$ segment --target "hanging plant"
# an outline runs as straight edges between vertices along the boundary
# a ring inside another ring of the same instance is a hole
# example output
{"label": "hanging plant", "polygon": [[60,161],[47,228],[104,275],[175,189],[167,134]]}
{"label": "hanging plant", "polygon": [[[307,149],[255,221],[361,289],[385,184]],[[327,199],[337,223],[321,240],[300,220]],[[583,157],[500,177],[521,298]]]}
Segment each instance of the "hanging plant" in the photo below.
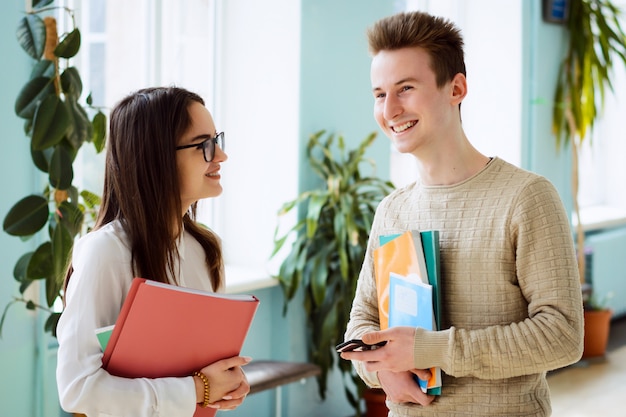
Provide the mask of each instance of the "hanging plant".
{"label": "hanging plant", "polygon": [[[45,229],[44,240],[34,251],[25,253],[18,259],[13,272],[14,278],[19,284],[20,297],[16,297],[5,307],[0,322],[0,335],[9,306],[23,302],[28,309],[40,308],[48,312],[49,316],[45,324],[45,330],[56,336],[56,325],[61,313],[54,311],[53,306],[61,294],[65,272],[75,237],[81,233],[86,226],[85,219],[93,221],[100,202],[99,196],[86,190],[79,191],[73,184],[74,178],[73,162],[84,143],[92,143],[98,153],[104,149],[106,133],[106,117],[101,110],[92,106],[91,94],[81,103],[83,85],[78,70],[69,64],[79,51],[81,42],[80,30],[76,27],[73,11],[67,8],[47,7],[53,0],[34,0],[32,9],[20,21],[17,28],[17,39],[21,47],[34,61],[30,77],[19,93],[15,103],[15,114],[24,120],[24,132],[30,139],[30,150],[34,166],[48,176],[48,183],[40,194],[32,194],[23,198],[12,207],[4,219],[3,228],[6,233],[27,240]],[[50,16],[38,16],[54,9],[63,9],[71,19],[72,27],[69,32],[58,35],[56,19]],[[35,281],[43,281],[46,295],[45,304],[26,298],[24,293]]]}

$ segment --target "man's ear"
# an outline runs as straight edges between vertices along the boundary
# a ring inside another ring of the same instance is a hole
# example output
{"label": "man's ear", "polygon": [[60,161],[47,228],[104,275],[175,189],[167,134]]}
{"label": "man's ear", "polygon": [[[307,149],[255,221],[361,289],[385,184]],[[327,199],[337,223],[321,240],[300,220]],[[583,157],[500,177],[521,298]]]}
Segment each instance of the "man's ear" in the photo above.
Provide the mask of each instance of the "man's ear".
{"label": "man's ear", "polygon": [[467,94],[467,84],[466,77],[461,73],[457,73],[451,81],[451,104],[460,104],[464,99]]}

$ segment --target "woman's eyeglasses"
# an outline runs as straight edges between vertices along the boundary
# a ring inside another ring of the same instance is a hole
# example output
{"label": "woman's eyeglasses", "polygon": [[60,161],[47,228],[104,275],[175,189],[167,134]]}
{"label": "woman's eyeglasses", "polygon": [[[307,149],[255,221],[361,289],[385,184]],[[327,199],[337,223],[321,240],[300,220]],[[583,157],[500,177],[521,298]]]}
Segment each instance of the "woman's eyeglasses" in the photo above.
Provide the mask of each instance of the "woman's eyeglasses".
{"label": "woman's eyeglasses", "polygon": [[224,150],[225,141],[224,132],[218,132],[215,137],[209,137],[201,142],[194,144],[178,146],[175,148],[177,151],[182,149],[195,148],[199,149],[202,148],[205,161],[210,162],[214,159],[215,153],[215,146],[217,145],[222,150]]}

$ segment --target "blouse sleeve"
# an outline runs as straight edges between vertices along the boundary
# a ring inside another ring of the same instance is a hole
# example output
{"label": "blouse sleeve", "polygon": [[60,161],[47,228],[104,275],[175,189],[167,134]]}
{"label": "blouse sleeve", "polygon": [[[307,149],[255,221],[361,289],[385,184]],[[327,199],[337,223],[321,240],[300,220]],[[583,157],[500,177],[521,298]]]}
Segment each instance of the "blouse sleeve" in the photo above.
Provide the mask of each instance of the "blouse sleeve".
{"label": "blouse sleeve", "polygon": [[123,416],[192,416],[196,407],[195,387],[192,377],[147,379],[143,378],[132,379],[113,376],[102,368],[102,352],[95,333],[96,328],[114,324],[133,278],[130,266],[130,254],[128,249],[115,234],[100,231],[88,234],[75,244],[72,260],[74,271],[65,294],[66,304],[57,328],[57,337],[59,344],[57,359],[57,382],[61,406],[65,411],[90,415]]}

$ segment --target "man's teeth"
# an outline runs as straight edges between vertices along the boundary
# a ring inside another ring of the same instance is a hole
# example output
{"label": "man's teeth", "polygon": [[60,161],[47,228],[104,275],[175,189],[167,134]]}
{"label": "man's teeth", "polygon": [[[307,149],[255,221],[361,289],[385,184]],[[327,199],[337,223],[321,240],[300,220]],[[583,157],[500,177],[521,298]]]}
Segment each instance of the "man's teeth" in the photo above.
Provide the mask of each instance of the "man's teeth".
{"label": "man's teeth", "polygon": [[215,176],[219,175],[220,174],[216,172],[214,173],[208,173],[204,175],[208,177]]}
{"label": "man's teeth", "polygon": [[393,128],[394,132],[399,133],[404,131],[411,127],[412,127],[418,122],[412,121],[411,121],[402,125],[394,126]]}

